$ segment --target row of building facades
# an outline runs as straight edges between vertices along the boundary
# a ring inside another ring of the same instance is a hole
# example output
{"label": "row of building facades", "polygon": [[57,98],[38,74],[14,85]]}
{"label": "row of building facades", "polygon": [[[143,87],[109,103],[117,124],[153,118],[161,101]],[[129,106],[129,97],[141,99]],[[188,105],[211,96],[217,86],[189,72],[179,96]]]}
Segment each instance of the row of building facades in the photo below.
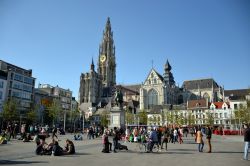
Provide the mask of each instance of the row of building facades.
{"label": "row of building facades", "polygon": [[37,116],[37,123],[43,123],[44,119],[44,113],[47,108],[52,104],[54,99],[57,99],[59,102],[59,107],[64,111],[68,112],[72,110],[78,110],[78,104],[72,96],[72,92],[68,89],[64,89],[57,86],[52,86],[48,84],[39,84],[36,89],[35,84],[36,79],[32,75],[32,70],[27,70],[23,68],[7,62],[0,60],[0,112],[4,111],[3,110],[3,106],[6,101],[10,100],[14,101],[16,105],[16,109],[20,117],[19,117],[21,121],[25,121],[27,117],[27,112],[34,110]]}
{"label": "row of building facades", "polygon": [[[124,110],[130,110],[133,114],[137,114],[142,111],[146,111],[148,118],[148,125],[164,125],[170,123],[166,116],[171,113],[181,117],[186,121],[187,117],[191,115],[194,125],[207,124],[208,113],[212,113],[214,118],[214,125],[230,125],[231,121],[234,116],[234,111],[238,109],[240,105],[246,106],[246,101],[249,100],[249,92],[247,89],[235,90],[226,90],[212,78],[190,80],[184,81],[180,87],[176,85],[172,71],[172,67],[167,59],[165,64],[162,64],[162,72],[158,72],[153,67],[149,72],[143,83],[135,85],[116,85],[116,50],[114,42],[110,19],[108,18],[103,33],[103,37],[99,46],[99,54],[97,62],[97,70],[96,72],[93,58],[90,66],[90,71],[85,73],[80,74],[80,81],[78,102],[72,97],[72,93],[69,89],[65,89],[58,86],[52,86],[48,84],[39,84],[36,89],[35,84],[36,79],[32,75],[32,70],[27,70],[4,61],[0,59],[0,110],[2,112],[3,104],[6,100],[14,98],[18,103],[18,110],[21,116],[25,119],[25,114],[33,108],[37,113],[37,121],[42,124],[44,120],[44,111],[47,105],[55,99],[59,100],[62,109],[66,112],[74,111],[79,109],[80,112],[84,112],[86,118],[92,117],[91,123],[96,124],[100,124],[100,118],[103,112],[109,112],[111,108],[115,106],[115,95],[117,91],[123,93],[123,106]],[[189,125],[187,121],[185,125]]]}

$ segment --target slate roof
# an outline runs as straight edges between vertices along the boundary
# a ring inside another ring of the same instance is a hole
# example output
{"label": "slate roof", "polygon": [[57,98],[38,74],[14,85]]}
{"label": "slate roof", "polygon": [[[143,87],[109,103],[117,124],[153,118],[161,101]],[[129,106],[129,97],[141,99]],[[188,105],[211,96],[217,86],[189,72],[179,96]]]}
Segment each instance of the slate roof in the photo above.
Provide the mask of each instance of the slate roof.
{"label": "slate roof", "polygon": [[192,80],[184,81],[183,86],[182,84],[182,88],[184,88],[188,90],[199,89],[199,88],[201,89],[212,88],[212,84],[213,86],[213,88],[217,88],[220,86],[213,80],[215,79],[209,78],[208,79],[204,79]]}
{"label": "slate roof", "polygon": [[135,91],[139,93],[140,92],[141,84],[136,84],[132,85],[120,85],[128,89]]}
{"label": "slate roof", "polygon": [[224,93],[225,96],[230,98],[231,97],[236,98],[240,98],[245,99],[246,95],[250,95],[250,90],[248,89],[237,89],[235,90],[225,90]]}
{"label": "slate roof", "polygon": [[161,80],[162,81],[165,79],[161,76],[163,75],[161,75],[155,70],[154,69],[155,72]]}
{"label": "slate roof", "polygon": [[121,85],[117,85],[116,88],[116,89],[120,89],[122,92],[124,96],[125,91],[127,93],[125,94],[132,95],[139,95],[139,88],[137,92],[137,90],[133,90],[133,89],[126,86]]}

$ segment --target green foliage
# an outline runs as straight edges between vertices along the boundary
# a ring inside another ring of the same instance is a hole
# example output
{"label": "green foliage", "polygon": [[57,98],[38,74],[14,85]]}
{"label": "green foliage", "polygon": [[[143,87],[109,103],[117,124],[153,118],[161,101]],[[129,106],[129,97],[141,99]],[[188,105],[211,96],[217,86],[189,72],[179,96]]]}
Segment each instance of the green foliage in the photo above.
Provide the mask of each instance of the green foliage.
{"label": "green foliage", "polygon": [[211,113],[210,111],[205,114],[207,114],[206,123],[210,125],[210,126],[214,125],[214,120],[213,113]]}
{"label": "green foliage", "polygon": [[37,114],[35,110],[32,110],[27,113],[27,118],[28,124],[32,124],[36,121],[37,117]]}
{"label": "green foliage", "polygon": [[105,111],[103,111],[101,115],[101,125],[104,126],[108,126],[109,122],[108,117],[108,113]]}
{"label": "green foliage", "polygon": [[57,99],[53,99],[53,101],[51,105],[48,109],[48,114],[49,118],[51,118],[53,122],[53,126],[55,124],[55,120],[57,119],[60,114],[61,112],[62,114],[62,109],[60,101]]}
{"label": "green foliage", "polygon": [[195,123],[195,119],[193,115],[190,113],[192,112],[188,113],[187,120],[187,124],[190,125],[194,125]]}
{"label": "green foliage", "polygon": [[237,119],[241,121],[243,123],[250,123],[250,101],[247,101],[247,106],[245,107],[244,108],[241,104],[239,109],[235,111],[235,119]]}
{"label": "green foliage", "polygon": [[4,102],[3,106],[3,110],[1,114],[1,115],[5,121],[13,121],[18,119],[19,112],[18,114],[17,109],[17,101],[13,99],[11,99],[9,100]]}
{"label": "green foliage", "polygon": [[147,114],[145,110],[142,110],[142,111],[138,113],[139,121],[140,119],[140,124],[147,125],[148,117],[147,119]]}
{"label": "green foliage", "polygon": [[125,115],[125,123],[128,124],[133,124],[134,122],[134,117],[130,110],[126,110]]}

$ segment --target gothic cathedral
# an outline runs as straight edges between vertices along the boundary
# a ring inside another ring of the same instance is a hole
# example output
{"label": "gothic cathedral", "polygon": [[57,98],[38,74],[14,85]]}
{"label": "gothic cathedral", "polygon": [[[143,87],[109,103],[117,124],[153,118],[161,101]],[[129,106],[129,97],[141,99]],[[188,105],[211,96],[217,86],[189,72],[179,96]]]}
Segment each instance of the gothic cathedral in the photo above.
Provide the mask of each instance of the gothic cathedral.
{"label": "gothic cathedral", "polygon": [[98,66],[97,72],[96,73],[93,60],[92,58],[92,63],[90,67],[90,72],[86,73],[82,73],[80,77],[80,83],[79,94],[80,104],[84,103],[88,103],[87,105],[91,107],[91,106],[95,106],[104,98],[111,97],[113,94],[115,89],[116,81],[116,68],[115,53],[115,49],[113,37],[113,33],[111,29],[110,17],[109,19],[108,17],[106,24],[105,29],[103,32],[103,38],[99,47],[99,51]]}

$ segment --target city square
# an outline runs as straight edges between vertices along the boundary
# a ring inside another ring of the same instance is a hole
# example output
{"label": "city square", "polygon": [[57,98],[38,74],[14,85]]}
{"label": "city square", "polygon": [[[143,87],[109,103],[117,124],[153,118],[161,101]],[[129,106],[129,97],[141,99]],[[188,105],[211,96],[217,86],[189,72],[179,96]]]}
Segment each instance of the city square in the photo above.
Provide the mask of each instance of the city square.
{"label": "city square", "polygon": [[0,165],[102,165],[106,166],[114,164],[123,166],[134,165],[142,166],[153,165],[179,165],[194,166],[225,165],[234,166],[249,165],[250,133],[250,58],[249,45],[250,41],[249,30],[250,3],[246,0],[240,0],[236,2],[211,0],[202,2],[198,0],[181,1],[161,0],[154,2],[147,2],[143,0],[118,2],[114,0],[101,1],[95,0],[89,2],[78,0],[73,1],[61,0],[46,1],[40,0],[0,0],[0,61]]}

